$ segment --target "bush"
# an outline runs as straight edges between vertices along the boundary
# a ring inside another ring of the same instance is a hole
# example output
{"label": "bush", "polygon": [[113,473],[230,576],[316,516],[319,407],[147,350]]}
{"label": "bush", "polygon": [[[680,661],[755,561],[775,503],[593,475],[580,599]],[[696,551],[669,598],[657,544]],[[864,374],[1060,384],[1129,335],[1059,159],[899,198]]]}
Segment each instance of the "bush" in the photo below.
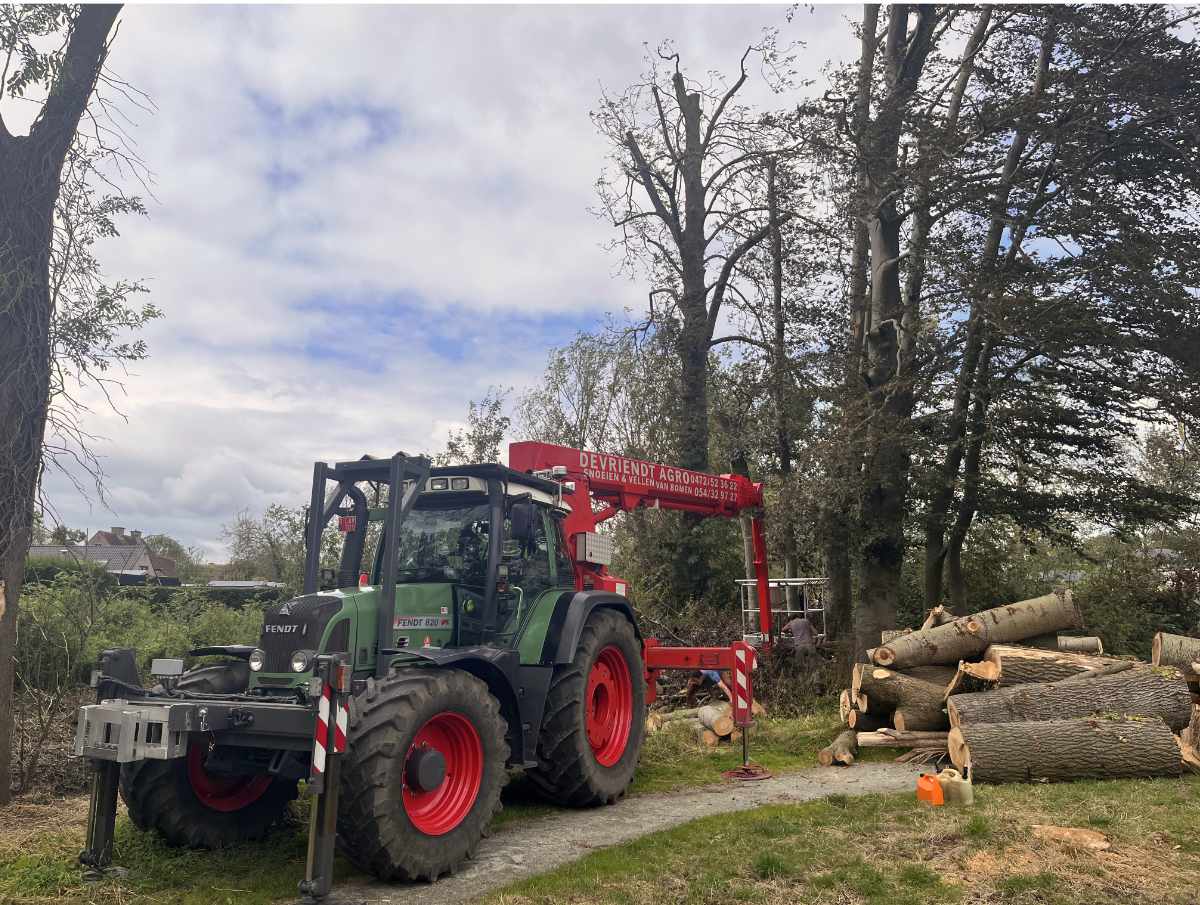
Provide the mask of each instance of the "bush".
{"label": "bush", "polygon": [[1186,570],[1164,570],[1154,559],[1143,554],[1141,550],[1112,541],[1104,544],[1100,561],[1074,588],[1075,599],[1082,611],[1088,632],[1102,637],[1107,651],[1116,654],[1130,654],[1149,660],[1154,633],[1160,631],[1188,635],[1200,634],[1200,598],[1196,573]]}
{"label": "bush", "polygon": [[103,648],[134,648],[138,653],[139,669],[144,676],[152,659],[159,657],[182,657],[192,647],[224,643],[255,643],[263,621],[263,605],[254,601],[235,611],[209,599],[202,590],[165,593],[159,588],[113,588],[86,572],[62,570],[52,581],[30,585],[22,595],[16,654],[20,683],[43,690],[86,681]]}

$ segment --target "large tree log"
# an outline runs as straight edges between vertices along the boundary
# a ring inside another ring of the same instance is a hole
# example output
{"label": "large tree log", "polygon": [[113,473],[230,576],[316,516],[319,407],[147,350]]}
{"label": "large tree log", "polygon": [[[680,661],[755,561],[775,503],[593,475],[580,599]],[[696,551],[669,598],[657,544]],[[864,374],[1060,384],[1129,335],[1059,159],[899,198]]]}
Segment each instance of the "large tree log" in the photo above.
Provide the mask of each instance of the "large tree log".
{"label": "large tree log", "polygon": [[1052,682],[1118,662],[1123,662],[1115,659],[1055,650],[1046,650],[1022,646],[996,644],[988,647],[980,663],[963,663],[960,669],[971,677],[1004,687],[1035,682]]}
{"label": "large tree log", "polygon": [[1094,636],[1069,636],[1053,633],[1045,635],[1041,635],[1020,640],[1023,646],[1034,647],[1051,650],[1099,655],[1103,655],[1103,644],[1101,638]]}
{"label": "large tree log", "polygon": [[972,781],[989,783],[1174,776],[1182,772],[1181,751],[1171,730],[1160,720],[1079,719],[1075,720],[1020,722],[957,727],[949,732],[948,745],[951,761],[961,770],[969,770]]}
{"label": "large tree log", "polygon": [[947,665],[921,665],[898,670],[905,675],[944,687],[952,680],[956,672],[956,667]]}
{"label": "large tree log", "polygon": [[1082,624],[1082,618],[1069,589],[1058,589],[1053,593],[991,609],[938,626],[910,633],[874,650],[873,660],[880,665],[901,668],[925,664],[949,664],[971,659],[983,651],[988,643],[1010,642],[1068,628],[1079,628]]}
{"label": "large tree log", "polygon": [[1035,683],[987,692],[953,695],[946,701],[951,727],[994,723],[1074,719],[1096,714],[1117,714],[1128,717],[1159,717],[1175,731],[1188,725],[1191,715],[1191,695],[1185,681],[1178,675],[1164,675],[1165,670],[1140,669],[1092,678],[1073,678],[1056,683]]}
{"label": "large tree log", "polygon": [[941,706],[934,707],[910,706],[899,706],[892,715],[892,721],[895,728],[901,731],[936,731],[948,729],[950,724],[946,713]]}
{"label": "large tree log", "polygon": [[698,708],[696,716],[702,726],[713,731],[718,736],[729,736],[734,728],[733,718],[728,705],[707,705]]}
{"label": "large tree log", "polygon": [[974,616],[967,616],[939,626],[909,633],[894,639],[874,650],[872,658],[876,664],[887,667],[904,668],[929,664],[947,664],[976,656],[987,647],[986,625]]}
{"label": "large tree log", "polygon": [[1156,666],[1174,666],[1191,671],[1193,662],[1200,660],[1200,639],[1160,632],[1155,635],[1153,641],[1151,662]]}
{"label": "large tree log", "polygon": [[987,635],[991,643],[1016,642],[1028,637],[1064,629],[1077,629],[1083,626],[1082,615],[1073,601],[1070,589],[1060,588],[1047,595],[983,611],[975,615],[985,623]]}
{"label": "large tree log", "polygon": [[828,746],[818,751],[818,761],[821,766],[831,766],[835,764],[850,765],[854,763],[857,752],[857,734],[853,731],[848,730],[841,732]]}
{"label": "large tree log", "polygon": [[903,629],[886,629],[881,631],[881,643],[884,644],[897,637],[911,633],[912,629],[907,628]]}
{"label": "large tree log", "polygon": [[945,745],[948,733],[933,731],[914,731],[883,730],[874,732],[860,732],[857,736],[858,747],[935,747],[939,745]]}
{"label": "large tree log", "polygon": [[845,721],[846,725],[857,732],[865,732],[874,731],[888,726],[888,719],[880,716],[861,712],[855,709],[849,711]]}
{"label": "large tree log", "polygon": [[862,664],[862,669],[857,669],[856,679],[860,695],[864,693],[869,701],[895,708],[903,706],[914,709],[942,709],[944,685],[926,681],[896,670]]}
{"label": "large tree log", "polygon": [[715,747],[720,743],[720,738],[714,731],[696,723],[694,727],[696,741],[704,747]]}

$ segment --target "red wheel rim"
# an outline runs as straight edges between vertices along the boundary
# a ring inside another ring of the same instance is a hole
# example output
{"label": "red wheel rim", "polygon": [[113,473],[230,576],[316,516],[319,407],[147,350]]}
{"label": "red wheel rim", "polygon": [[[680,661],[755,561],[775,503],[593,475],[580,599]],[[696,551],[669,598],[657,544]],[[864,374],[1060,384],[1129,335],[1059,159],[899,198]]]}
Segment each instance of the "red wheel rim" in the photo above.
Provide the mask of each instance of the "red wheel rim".
{"label": "red wheel rim", "polygon": [[633,686],[629,668],[621,649],[615,645],[609,645],[601,650],[589,673],[586,692],[586,729],[589,742],[597,762],[606,768],[615,765],[624,754],[628,743],[633,716]]}
{"label": "red wheel rim", "polygon": [[227,776],[209,773],[206,769],[204,762],[210,746],[204,741],[193,741],[189,746],[187,757],[187,771],[191,788],[199,801],[212,810],[223,812],[237,811],[257,801],[266,791],[273,779],[269,774]]}
{"label": "red wheel rim", "polygon": [[423,725],[414,737],[406,756],[405,769],[407,776],[408,762],[420,749],[431,748],[442,754],[445,764],[445,776],[436,788],[426,791],[410,788],[406,781],[403,787],[404,807],[413,826],[426,835],[443,835],[455,829],[471,811],[481,787],[484,761],[483,748],[478,732],[469,720],[460,714],[446,711],[435,715]]}

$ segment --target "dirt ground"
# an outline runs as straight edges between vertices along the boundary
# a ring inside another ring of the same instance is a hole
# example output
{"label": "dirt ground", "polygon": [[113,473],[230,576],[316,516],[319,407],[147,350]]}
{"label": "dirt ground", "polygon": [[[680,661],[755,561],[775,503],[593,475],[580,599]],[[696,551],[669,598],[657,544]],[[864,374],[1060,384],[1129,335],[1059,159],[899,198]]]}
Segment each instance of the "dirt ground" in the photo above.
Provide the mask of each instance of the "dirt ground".
{"label": "dirt ground", "polygon": [[340,883],[330,901],[339,905],[445,905],[467,901],[520,879],[539,874],[582,857],[593,849],[615,845],[704,816],[747,810],[767,804],[801,802],[833,795],[854,795],[906,791],[914,788],[920,767],[891,764],[862,764],[852,769],[820,768],[745,784],[721,784],[683,793],[644,795],[626,799],[608,808],[582,811],[565,811],[503,827],[482,843],[477,858],[454,875],[432,884],[390,885],[359,879]]}

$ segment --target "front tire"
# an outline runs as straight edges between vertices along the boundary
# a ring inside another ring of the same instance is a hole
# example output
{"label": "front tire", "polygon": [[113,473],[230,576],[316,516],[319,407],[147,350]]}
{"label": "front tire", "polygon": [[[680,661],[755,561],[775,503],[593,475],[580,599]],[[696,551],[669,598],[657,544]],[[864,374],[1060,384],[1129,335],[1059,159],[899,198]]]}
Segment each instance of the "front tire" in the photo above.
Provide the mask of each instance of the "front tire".
{"label": "front tire", "polygon": [[557,666],[549,689],[538,749],[538,767],[528,774],[535,786],[551,801],[566,806],[583,807],[611,803],[623,796],[634,777],[643,737],[645,718],[645,685],[641,648],[631,622],[615,610],[597,609],[587,618],[573,663]]}
{"label": "front tire", "polygon": [[193,739],[185,757],[166,760],[145,760],[123,765],[121,769],[120,791],[134,825],[143,830],[155,830],[170,845],[191,848],[219,849],[262,838],[286,816],[289,802],[297,797],[297,782],[268,775],[224,776],[208,773],[204,766],[209,744],[201,739]]}
{"label": "front tire", "polygon": [[383,880],[435,880],[472,855],[498,807],[508,754],[507,725],[484,682],[460,670],[418,668],[397,671],[383,680],[369,680],[365,691],[351,700],[348,746],[342,769],[341,804],[338,817],[338,840],[350,861]]}

